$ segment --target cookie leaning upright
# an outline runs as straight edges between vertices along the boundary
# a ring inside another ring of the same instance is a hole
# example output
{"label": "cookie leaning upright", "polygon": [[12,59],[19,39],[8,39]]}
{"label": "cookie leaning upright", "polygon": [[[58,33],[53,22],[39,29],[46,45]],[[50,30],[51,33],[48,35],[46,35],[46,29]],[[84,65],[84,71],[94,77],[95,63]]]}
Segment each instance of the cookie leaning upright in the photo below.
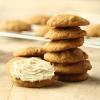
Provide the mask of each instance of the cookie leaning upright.
{"label": "cookie leaning upright", "polygon": [[13,51],[13,56],[16,57],[41,57],[42,58],[43,57],[45,52],[43,48],[39,47],[26,47],[28,48],[24,48],[20,50],[18,50],[14,52]]}
{"label": "cookie leaning upright", "polygon": [[[55,73],[59,78],[59,80],[64,81],[80,81],[84,80],[88,78],[87,71],[91,69],[92,66],[91,65],[89,59],[88,61],[88,56],[85,52],[78,48],[79,47],[83,45],[84,41],[84,36],[86,35],[86,31],[82,30],[79,26],[87,25],[90,23],[87,20],[81,17],[74,15],[60,14],[62,15],[57,15],[50,18],[47,23],[48,26],[51,27],[50,29],[45,36],[45,38],[50,39],[52,40],[44,45],[44,50],[47,52],[44,55],[44,59],[50,62],[51,62],[54,67],[55,71]],[[61,77],[64,76],[63,78]]]}

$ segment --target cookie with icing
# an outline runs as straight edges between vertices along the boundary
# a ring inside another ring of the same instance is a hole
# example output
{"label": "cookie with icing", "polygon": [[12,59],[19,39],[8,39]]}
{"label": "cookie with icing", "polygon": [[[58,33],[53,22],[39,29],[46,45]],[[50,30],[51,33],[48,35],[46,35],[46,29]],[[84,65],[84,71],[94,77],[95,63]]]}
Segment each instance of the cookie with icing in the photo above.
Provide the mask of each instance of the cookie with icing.
{"label": "cookie with icing", "polygon": [[7,67],[8,67],[11,79],[11,81],[18,85],[23,87],[34,88],[49,86],[55,83],[56,78],[54,74],[54,69],[52,65],[48,62],[39,58],[35,57],[26,58],[24,57],[17,57],[12,59],[7,63]]}

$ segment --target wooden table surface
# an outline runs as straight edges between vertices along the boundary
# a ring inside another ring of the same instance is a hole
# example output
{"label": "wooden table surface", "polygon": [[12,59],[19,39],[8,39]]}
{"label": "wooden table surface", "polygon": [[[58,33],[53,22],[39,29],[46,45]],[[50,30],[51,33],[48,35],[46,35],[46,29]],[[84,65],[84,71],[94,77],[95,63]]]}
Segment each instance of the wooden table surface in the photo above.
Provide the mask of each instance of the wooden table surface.
{"label": "wooden table surface", "polygon": [[14,84],[11,82],[10,81],[7,72],[7,68],[6,70],[5,64],[11,56],[11,52],[16,50],[22,48],[30,46],[39,45],[40,42],[32,41],[18,40],[16,39],[0,38],[0,100],[100,100],[100,49],[84,48],[82,46],[82,49],[86,51],[89,55],[91,62],[91,63],[93,67],[91,71],[89,72],[90,76],[91,77],[87,80],[83,82],[71,83],[69,83],[57,82],[55,86],[48,87],[44,88],[29,88],[19,87]]}

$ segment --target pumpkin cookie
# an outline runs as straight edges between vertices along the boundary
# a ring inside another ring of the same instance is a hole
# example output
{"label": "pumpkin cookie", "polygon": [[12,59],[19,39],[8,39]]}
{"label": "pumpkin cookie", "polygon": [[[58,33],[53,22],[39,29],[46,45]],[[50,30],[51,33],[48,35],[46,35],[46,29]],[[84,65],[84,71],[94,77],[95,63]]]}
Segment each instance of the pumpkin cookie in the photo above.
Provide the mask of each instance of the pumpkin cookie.
{"label": "pumpkin cookie", "polygon": [[45,52],[41,47],[27,47],[29,48],[25,48],[17,51],[13,53],[13,56],[16,57],[34,57],[32,56],[39,57],[43,57],[43,56]]}
{"label": "pumpkin cookie", "polygon": [[50,62],[57,63],[74,63],[82,61],[88,58],[88,55],[80,49],[78,48],[74,48],[76,49],[72,49],[60,52],[59,52],[45,53],[44,55],[44,59]]}
{"label": "pumpkin cookie", "polygon": [[15,83],[20,86],[27,87],[42,87],[52,85],[55,81],[56,79],[54,75],[54,69],[52,65],[48,62],[39,58],[35,57],[27,58],[23,58],[19,57],[17,58],[11,59],[7,64],[7,66],[9,69],[10,74],[11,78],[11,80]]}
{"label": "pumpkin cookie", "polygon": [[60,15],[56,15],[52,17],[48,20],[47,25],[53,27],[69,27],[72,26],[70,27],[75,26],[79,26],[88,25],[89,23],[87,20],[81,17],[75,15],[65,14],[58,14]]}
{"label": "pumpkin cookie", "polygon": [[79,38],[77,39],[73,39],[63,40],[59,40],[51,41],[45,44],[43,48],[44,48],[45,51],[49,52],[53,52],[62,51],[73,48],[76,48],[83,45],[84,41],[84,38]]}
{"label": "pumpkin cookie", "polygon": [[53,40],[55,40],[68,39],[79,38],[85,36],[86,34],[86,32],[82,30],[78,27],[71,27],[67,28],[53,28],[48,31],[45,36],[45,38]]}
{"label": "pumpkin cookie", "polygon": [[31,16],[26,19],[26,22],[32,25],[32,24],[41,25],[46,25],[47,21],[49,20],[51,16],[43,15],[33,15],[35,16]]}
{"label": "pumpkin cookie", "polygon": [[15,32],[26,31],[31,30],[31,26],[25,22],[24,21],[16,20],[8,20],[0,22],[0,31],[10,31]]}
{"label": "pumpkin cookie", "polygon": [[54,67],[56,73],[65,74],[81,74],[87,72],[87,70],[90,70],[92,68],[90,62],[87,60],[85,60],[83,61],[71,64],[64,64],[54,63],[52,64]]}
{"label": "pumpkin cookie", "polygon": [[83,81],[87,79],[88,78],[88,74],[86,73],[82,73],[84,74],[75,74],[71,75],[70,73],[70,75],[58,74],[57,75],[59,81],[70,82],[74,82]]}

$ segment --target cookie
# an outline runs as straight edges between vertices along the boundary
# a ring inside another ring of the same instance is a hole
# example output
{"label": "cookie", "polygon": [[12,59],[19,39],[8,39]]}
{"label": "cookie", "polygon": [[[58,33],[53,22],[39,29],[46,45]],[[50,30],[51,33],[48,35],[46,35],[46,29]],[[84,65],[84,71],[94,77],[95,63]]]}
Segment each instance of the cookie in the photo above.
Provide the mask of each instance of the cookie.
{"label": "cookie", "polygon": [[34,25],[33,29],[34,27],[34,32],[36,36],[38,36],[42,37],[49,31],[49,27],[45,25]]}
{"label": "cookie", "polygon": [[88,69],[89,71],[92,67],[89,61],[87,60],[85,60],[83,61],[71,64],[65,64],[53,63],[52,65],[54,66],[55,72],[55,73],[66,74],[81,74],[87,72]]}
{"label": "cookie", "polygon": [[88,58],[88,56],[85,52],[78,48],[74,48],[76,49],[70,49],[65,51],[59,52],[45,53],[44,55],[44,59],[50,62],[57,63],[76,63],[84,60]]}
{"label": "cookie", "polygon": [[83,81],[87,79],[89,75],[86,73],[82,73],[84,74],[76,74],[70,75],[72,74],[68,75],[60,74],[55,75],[57,76],[59,81],[68,82],[76,82]]}
{"label": "cookie", "polygon": [[15,32],[26,31],[31,30],[31,26],[27,23],[23,21],[17,20],[8,20],[0,22],[0,31],[8,31]]}
{"label": "cookie", "polygon": [[9,68],[10,78],[11,76],[11,81],[12,81],[18,85],[24,87],[42,87],[51,85],[55,82],[56,78],[54,74],[54,69],[52,65],[48,62],[39,58],[35,57],[25,58],[20,57],[12,59],[7,63],[7,67]]}
{"label": "cookie", "polygon": [[35,16],[31,16],[27,18],[26,17],[26,22],[32,25],[32,24],[41,25],[46,25],[47,21],[49,20],[51,16],[43,15],[33,15]]}
{"label": "cookie", "polygon": [[87,26],[85,30],[86,30],[87,34],[87,36],[94,37],[100,37],[100,24],[95,24]]}
{"label": "cookie", "polygon": [[43,57],[43,56],[45,52],[41,47],[27,47],[29,48],[25,48],[14,52],[13,55],[15,57]]}
{"label": "cookie", "polygon": [[84,41],[84,38],[76,38],[78,39],[73,39],[63,40],[59,40],[51,41],[45,44],[43,48],[44,48],[45,51],[49,52],[53,52],[62,51],[73,48],[76,48],[83,45]]}
{"label": "cookie", "polygon": [[53,28],[48,31],[45,36],[45,38],[53,40],[58,40],[65,39],[69,39],[80,38],[86,35],[86,33],[83,29],[82,31],[79,27],[70,27],[68,28]]}
{"label": "cookie", "polygon": [[75,15],[65,14],[58,14],[60,15],[56,15],[52,17],[48,20],[47,25],[53,27],[67,27],[78,26],[82,26],[90,24],[89,23],[87,20],[81,17]]}

